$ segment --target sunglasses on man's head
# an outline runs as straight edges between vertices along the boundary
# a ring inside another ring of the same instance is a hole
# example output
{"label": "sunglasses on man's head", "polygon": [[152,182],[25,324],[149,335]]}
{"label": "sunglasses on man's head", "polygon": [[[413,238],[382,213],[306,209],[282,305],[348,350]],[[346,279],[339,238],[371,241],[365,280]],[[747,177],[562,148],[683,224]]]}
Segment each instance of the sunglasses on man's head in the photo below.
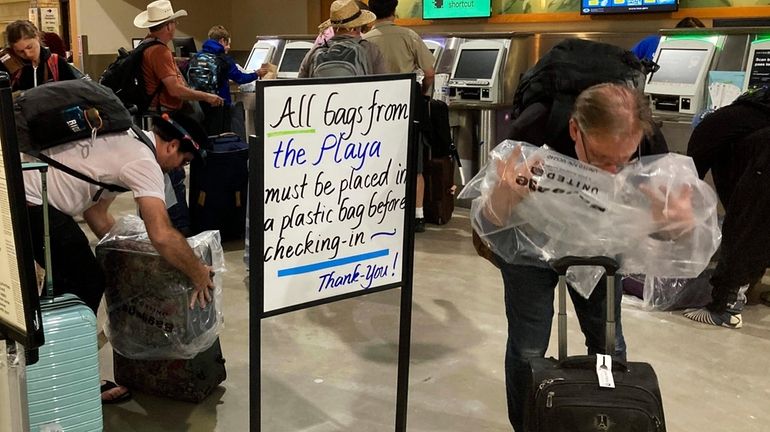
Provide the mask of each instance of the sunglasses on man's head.
{"label": "sunglasses on man's head", "polygon": [[180,142],[184,140],[189,141],[195,150],[203,155],[203,151],[201,150],[200,146],[182,126],[171,118],[168,113],[163,113],[160,117],[174,127],[182,136],[180,139]]}

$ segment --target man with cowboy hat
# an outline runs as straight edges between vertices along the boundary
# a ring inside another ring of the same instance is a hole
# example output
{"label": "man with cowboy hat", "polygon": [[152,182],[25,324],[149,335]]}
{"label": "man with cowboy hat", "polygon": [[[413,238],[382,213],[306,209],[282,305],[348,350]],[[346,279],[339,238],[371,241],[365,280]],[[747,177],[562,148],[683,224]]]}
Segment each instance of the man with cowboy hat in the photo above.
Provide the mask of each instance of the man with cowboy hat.
{"label": "man with cowboy hat", "polygon": [[142,68],[147,95],[154,95],[150,107],[162,111],[182,111],[191,114],[192,108],[185,107],[184,101],[203,101],[213,106],[219,106],[223,105],[223,99],[217,95],[196,90],[189,88],[174,60],[172,52],[167,45],[174,37],[178,18],[188,16],[185,10],[174,11],[170,1],[166,0],[157,0],[147,5],[146,10],[138,14],[134,20],[134,27],[150,30],[144,40],[155,39],[162,43],[145,48],[143,53]]}
{"label": "man with cowboy hat", "polygon": [[[374,45],[361,38],[361,28],[375,21],[376,17],[372,12],[360,9],[355,0],[335,0],[330,6],[330,19],[318,26],[319,30],[323,31],[330,27],[334,29],[335,36],[322,45],[314,47],[305,57],[300,67],[298,75],[301,78],[306,78],[326,76],[341,76],[383,74],[388,73],[381,51]],[[323,62],[324,54],[332,48],[346,50],[354,50],[358,53],[355,57],[360,63],[356,69],[356,73],[346,73],[340,70],[330,71],[326,73],[319,72],[318,68]]]}
{"label": "man with cowboy hat", "polygon": [[[172,52],[167,45],[174,37],[178,18],[188,16],[185,10],[174,11],[169,0],[157,0],[147,5],[146,10],[135,16],[134,23],[136,27],[149,29],[149,33],[143,42],[160,41],[144,49],[141,65],[146,93],[153,96],[150,105],[150,110],[155,112],[176,111],[183,112],[199,122],[203,121],[203,112],[196,101],[204,101],[214,108],[224,105],[223,97],[189,88],[174,60]],[[189,212],[187,205],[184,181],[185,174],[182,169],[170,173],[171,184],[177,196],[177,204],[169,208],[169,213],[175,226],[184,231],[189,230]]]}

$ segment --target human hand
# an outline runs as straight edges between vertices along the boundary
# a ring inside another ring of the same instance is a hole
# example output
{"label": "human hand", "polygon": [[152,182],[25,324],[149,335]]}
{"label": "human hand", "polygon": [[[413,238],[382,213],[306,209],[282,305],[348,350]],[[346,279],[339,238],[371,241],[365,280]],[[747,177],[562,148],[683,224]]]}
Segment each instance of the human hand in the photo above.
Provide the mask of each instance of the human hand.
{"label": "human hand", "polygon": [[201,308],[206,307],[207,303],[212,300],[212,291],[215,287],[213,280],[214,274],[211,267],[201,264],[201,268],[199,273],[193,282],[193,291],[189,306],[191,310],[198,302]]}
{"label": "human hand", "polygon": [[681,185],[676,191],[668,189],[665,185],[661,185],[657,189],[647,184],[641,184],[640,189],[647,197],[650,201],[652,216],[658,230],[656,233],[664,236],[669,239],[675,239],[691,231],[694,227],[695,223],[692,205],[692,197],[693,189],[691,185]]}
{"label": "human hand", "polygon": [[260,79],[264,77],[269,71],[269,68],[268,63],[263,63],[259,69],[256,72]]}
{"label": "human hand", "polygon": [[511,152],[507,159],[498,162],[497,167],[497,174],[500,179],[499,185],[508,189],[521,199],[527,196],[533,186],[532,177],[543,175],[542,159],[536,156],[528,159],[525,156],[522,160],[522,146],[518,145]]}
{"label": "human hand", "polygon": [[224,104],[224,100],[220,96],[212,94],[210,94],[208,98],[207,96],[206,102],[210,105],[214,107],[222,106]]}

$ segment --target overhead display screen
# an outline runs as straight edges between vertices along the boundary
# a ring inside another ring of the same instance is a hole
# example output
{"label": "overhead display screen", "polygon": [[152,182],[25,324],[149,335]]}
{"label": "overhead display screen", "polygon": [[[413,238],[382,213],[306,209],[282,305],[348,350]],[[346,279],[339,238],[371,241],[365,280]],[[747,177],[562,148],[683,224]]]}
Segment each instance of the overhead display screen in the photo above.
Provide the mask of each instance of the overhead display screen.
{"label": "overhead display screen", "polygon": [[491,0],[423,0],[423,19],[429,20],[434,19],[469,18],[491,17]]}
{"label": "overhead display screen", "polygon": [[609,14],[628,14],[654,12],[678,11],[678,0],[581,0],[581,14],[586,15]]}

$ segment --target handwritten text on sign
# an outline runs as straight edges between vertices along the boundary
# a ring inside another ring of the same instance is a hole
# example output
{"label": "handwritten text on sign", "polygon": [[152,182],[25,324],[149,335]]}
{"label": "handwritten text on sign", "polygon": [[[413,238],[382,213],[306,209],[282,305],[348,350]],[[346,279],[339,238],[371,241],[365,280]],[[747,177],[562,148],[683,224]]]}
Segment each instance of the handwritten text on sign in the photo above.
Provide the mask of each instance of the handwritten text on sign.
{"label": "handwritten text on sign", "polygon": [[401,281],[404,214],[406,203],[406,175],[410,104],[410,79],[377,82],[362,82],[327,85],[279,86],[265,88],[264,145],[265,188],[264,193],[264,310],[268,311],[360,290],[368,289]]}

